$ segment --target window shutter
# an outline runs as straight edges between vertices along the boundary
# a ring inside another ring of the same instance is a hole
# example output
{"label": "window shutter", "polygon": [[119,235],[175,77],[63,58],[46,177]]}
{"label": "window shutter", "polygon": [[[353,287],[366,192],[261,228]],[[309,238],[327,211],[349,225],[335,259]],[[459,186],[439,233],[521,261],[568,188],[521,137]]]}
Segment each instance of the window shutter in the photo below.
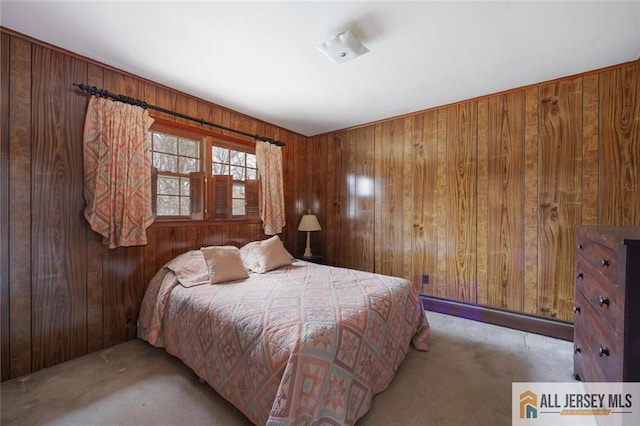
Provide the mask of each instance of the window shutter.
{"label": "window shutter", "polygon": [[259,180],[245,180],[245,191],[246,211],[246,215],[247,219],[260,219],[260,195]]}
{"label": "window shutter", "polygon": [[204,172],[193,172],[189,173],[190,185],[190,218],[194,220],[204,220],[204,207],[205,203],[204,196]]}
{"label": "window shutter", "polygon": [[211,213],[213,219],[229,219],[229,213],[231,209],[231,175],[217,175],[212,177],[212,183],[211,187],[213,194],[212,198],[213,202]]}
{"label": "window shutter", "polygon": [[157,192],[158,172],[158,168],[151,166],[151,199],[152,209],[154,220],[157,215]]}

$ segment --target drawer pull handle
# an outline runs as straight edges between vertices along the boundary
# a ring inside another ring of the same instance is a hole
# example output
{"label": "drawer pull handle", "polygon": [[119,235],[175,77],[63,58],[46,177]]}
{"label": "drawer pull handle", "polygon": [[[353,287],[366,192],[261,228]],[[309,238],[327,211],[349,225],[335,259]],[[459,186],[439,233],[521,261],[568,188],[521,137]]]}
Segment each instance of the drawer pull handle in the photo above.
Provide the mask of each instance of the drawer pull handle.
{"label": "drawer pull handle", "polygon": [[609,349],[605,347],[599,346],[599,356],[601,357],[606,356],[610,356]]}
{"label": "drawer pull handle", "polygon": [[581,243],[579,243],[578,246],[579,250],[583,250],[584,248],[583,244]]}
{"label": "drawer pull handle", "polygon": [[581,312],[581,308],[579,306],[575,306],[574,304],[574,308],[573,310],[575,314],[579,314]]}
{"label": "drawer pull handle", "polygon": [[581,347],[577,346],[575,346],[574,349],[574,353],[580,353],[581,351]]}
{"label": "drawer pull handle", "polygon": [[610,260],[608,259],[602,259],[602,266],[605,267],[609,267],[610,265]]}
{"label": "drawer pull handle", "polygon": [[600,296],[599,299],[599,304],[602,308],[603,305],[607,305],[608,307],[610,305],[609,298],[603,297],[605,296]]}
{"label": "drawer pull handle", "polygon": [[579,279],[583,279],[584,276],[582,272],[579,272],[576,274],[576,278]]}

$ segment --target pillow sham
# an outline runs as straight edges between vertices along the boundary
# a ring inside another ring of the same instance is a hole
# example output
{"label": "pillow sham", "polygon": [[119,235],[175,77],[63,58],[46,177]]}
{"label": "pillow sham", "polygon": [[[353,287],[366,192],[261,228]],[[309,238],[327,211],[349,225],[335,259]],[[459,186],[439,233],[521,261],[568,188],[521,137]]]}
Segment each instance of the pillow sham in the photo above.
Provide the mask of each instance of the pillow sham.
{"label": "pillow sham", "polygon": [[214,284],[248,278],[249,276],[240,256],[238,248],[234,246],[211,246],[201,248],[209,273],[211,283]]}
{"label": "pillow sham", "polygon": [[255,253],[255,248],[260,245],[261,241],[254,241],[248,243],[239,249],[240,256],[245,267],[251,271],[256,272],[260,269],[260,265],[257,257]]}
{"label": "pillow sham", "polygon": [[209,272],[206,264],[203,260],[203,256],[201,250],[191,250],[178,256],[164,266],[175,274],[178,281],[183,287],[190,287],[198,285],[207,284],[210,282]]}
{"label": "pillow sham", "polygon": [[261,240],[260,244],[255,246],[254,252],[259,264],[259,269],[255,271],[261,273],[267,272],[282,266],[290,265],[292,261],[288,252],[277,235],[262,241]]}

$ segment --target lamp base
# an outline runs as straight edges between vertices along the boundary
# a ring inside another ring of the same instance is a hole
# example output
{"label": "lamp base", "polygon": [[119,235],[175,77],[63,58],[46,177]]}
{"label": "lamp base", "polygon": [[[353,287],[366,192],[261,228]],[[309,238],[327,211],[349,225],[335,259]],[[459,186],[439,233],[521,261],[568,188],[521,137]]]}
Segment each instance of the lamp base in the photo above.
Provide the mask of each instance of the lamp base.
{"label": "lamp base", "polygon": [[307,231],[307,236],[305,252],[304,251],[303,257],[307,258],[312,257],[312,255],[310,247],[310,231]]}

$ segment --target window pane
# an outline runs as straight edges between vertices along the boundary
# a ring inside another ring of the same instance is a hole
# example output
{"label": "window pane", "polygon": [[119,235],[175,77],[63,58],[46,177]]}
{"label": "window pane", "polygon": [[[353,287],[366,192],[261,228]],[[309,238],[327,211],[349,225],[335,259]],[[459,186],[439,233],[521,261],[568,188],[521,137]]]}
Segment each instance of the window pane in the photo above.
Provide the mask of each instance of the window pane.
{"label": "window pane", "polygon": [[228,163],[229,155],[229,150],[230,149],[213,146],[212,151],[212,159],[214,162],[223,163]]}
{"label": "window pane", "polygon": [[175,196],[169,196],[159,195],[157,198],[157,215],[162,216],[175,216],[179,215],[179,207],[178,203],[179,197]]}
{"label": "window pane", "polygon": [[189,139],[182,139],[182,137],[179,141],[179,149],[178,153],[183,156],[198,158],[200,157],[199,152],[199,142],[195,140]]}
{"label": "window pane", "polygon": [[177,153],[177,137],[165,134],[153,132],[153,146],[152,150],[155,151],[168,153],[175,154]]}
{"label": "window pane", "polygon": [[252,179],[254,180],[258,178],[258,176],[257,169],[249,168],[246,171],[246,178],[248,179]]}
{"label": "window pane", "polygon": [[157,190],[158,194],[171,195],[179,195],[178,178],[169,176],[158,176],[157,186]]}
{"label": "window pane", "polygon": [[256,158],[255,154],[251,154],[247,153],[246,156],[246,165],[247,167],[256,168]]}
{"label": "window pane", "polygon": [[244,166],[245,164],[245,153],[240,151],[231,150],[231,159],[230,163],[233,165],[237,165]]}
{"label": "window pane", "polygon": [[240,198],[244,199],[245,197],[245,185],[241,183],[233,183],[232,192],[232,198]]}
{"label": "window pane", "polygon": [[231,171],[232,179],[235,180],[239,180],[244,181],[245,179],[244,175],[245,169],[244,167],[234,166],[231,167]]}
{"label": "window pane", "polygon": [[228,175],[229,173],[229,166],[225,164],[214,163],[213,166],[213,174],[216,175]]}
{"label": "window pane", "polygon": [[245,215],[245,203],[244,199],[240,200],[236,199],[232,199],[232,215],[235,216],[241,216]]}
{"label": "window pane", "polygon": [[187,173],[199,171],[198,164],[199,166],[199,162],[197,159],[193,158],[178,157],[179,161],[179,172],[185,174],[189,174]]}
{"label": "window pane", "polygon": [[190,180],[186,178],[180,178],[181,194],[181,195],[185,196],[189,196],[190,194]]}
{"label": "window pane", "polygon": [[189,197],[180,197],[180,210],[181,208],[180,214],[186,216],[190,216],[190,201]]}
{"label": "window pane", "polygon": [[174,155],[155,153],[154,151],[153,156],[153,166],[157,168],[160,171],[164,171],[177,172],[177,157],[173,156]]}

